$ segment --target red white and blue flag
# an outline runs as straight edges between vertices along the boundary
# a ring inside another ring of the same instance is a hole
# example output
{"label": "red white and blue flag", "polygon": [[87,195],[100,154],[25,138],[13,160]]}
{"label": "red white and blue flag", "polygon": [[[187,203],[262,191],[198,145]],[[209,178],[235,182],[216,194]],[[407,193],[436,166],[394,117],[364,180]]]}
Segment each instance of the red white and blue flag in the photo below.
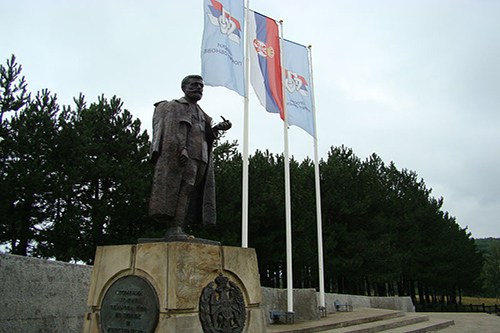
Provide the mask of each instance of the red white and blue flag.
{"label": "red white and blue flag", "polygon": [[283,40],[285,77],[287,116],[288,124],[298,126],[315,138],[315,134],[312,93],[310,83],[311,78],[310,74],[309,53],[307,47],[287,40]]}
{"label": "red white and blue flag", "polygon": [[254,90],[260,102],[268,112],[275,113],[279,113],[284,119],[284,104],[281,67],[279,30],[276,21],[253,11],[250,11],[248,28],[249,32],[248,44],[250,56],[250,79]]}
{"label": "red white and blue flag", "polygon": [[204,28],[201,51],[202,69],[201,73],[206,85],[213,86],[222,86],[235,91],[242,96],[245,96],[244,61],[243,25],[245,12],[243,0],[204,0]]}

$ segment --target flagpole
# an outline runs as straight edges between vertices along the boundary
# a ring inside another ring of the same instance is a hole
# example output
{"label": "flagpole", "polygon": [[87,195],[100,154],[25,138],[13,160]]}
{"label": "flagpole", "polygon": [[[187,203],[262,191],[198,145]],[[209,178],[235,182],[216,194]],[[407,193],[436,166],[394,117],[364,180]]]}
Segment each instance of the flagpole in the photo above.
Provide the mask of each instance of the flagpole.
{"label": "flagpole", "polygon": [[287,312],[293,313],[293,281],[292,258],[292,234],[291,211],[290,175],[289,158],[288,129],[286,94],[284,82],[284,74],[285,72],[283,68],[284,64],[283,32],[283,20],[280,20],[280,45],[282,84],[283,97],[284,127],[284,145],[285,185],[285,201],[286,223],[286,252],[287,274]]}
{"label": "flagpole", "polygon": [[311,88],[313,112],[314,130],[315,134],[313,138],[314,146],[314,159],[315,179],[316,201],[317,228],[318,248],[318,259],[320,300],[320,307],[324,309],[325,307],[325,294],[324,271],[323,245],[322,222],[321,196],[320,187],[320,176],[319,165],[318,150],[317,129],[316,112],[314,90],[314,84],[312,64],[312,45],[308,46]]}
{"label": "flagpole", "polygon": [[245,65],[244,69],[245,83],[244,112],[243,147],[242,195],[242,248],[248,248],[248,204],[249,184],[248,180],[249,168],[248,145],[249,137],[249,60],[249,48],[247,43],[249,34],[248,28],[249,12],[249,0],[246,1],[245,18]]}

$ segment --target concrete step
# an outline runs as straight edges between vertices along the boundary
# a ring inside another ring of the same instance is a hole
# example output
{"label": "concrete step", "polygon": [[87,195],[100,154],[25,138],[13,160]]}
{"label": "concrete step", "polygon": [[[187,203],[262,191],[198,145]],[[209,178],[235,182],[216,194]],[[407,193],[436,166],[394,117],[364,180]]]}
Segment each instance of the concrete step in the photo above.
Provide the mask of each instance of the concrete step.
{"label": "concrete step", "polygon": [[388,320],[405,316],[405,312],[391,310],[373,309],[368,308],[366,309],[357,309],[353,312],[340,312],[328,315],[328,317],[313,321],[307,322],[302,322],[285,325],[267,325],[267,333],[296,332],[306,333],[319,332],[326,332],[330,330],[337,332],[338,329],[375,322],[381,322]]}
{"label": "concrete step", "polygon": [[341,312],[328,315],[327,318],[306,322],[301,322],[290,324],[280,324],[267,326],[267,333],[274,333],[295,332],[306,333],[319,332],[330,333],[368,333],[383,332],[390,333],[427,332],[434,331],[454,325],[454,321],[447,318],[438,318],[432,317],[428,314],[416,313],[407,313],[398,311],[366,308],[364,309],[355,309],[354,312]]}
{"label": "concrete step", "polygon": [[[335,329],[335,332],[358,332],[357,330],[352,329],[344,330],[349,327],[372,326],[377,326],[383,323],[393,321],[397,321],[405,317],[405,313],[397,311],[393,311],[395,312],[389,313],[364,317],[346,320],[341,322],[322,326],[321,330],[317,330],[313,332],[324,332],[330,329]],[[359,331],[360,332],[364,331]]]}
{"label": "concrete step", "polygon": [[451,326],[455,324],[453,320],[440,319],[436,318],[430,318],[429,321],[398,328],[392,329],[385,331],[385,333],[416,333],[431,332],[440,330]]}
{"label": "concrete step", "polygon": [[429,321],[429,317],[425,315],[413,314],[406,314],[406,315],[394,318],[384,319],[384,320],[367,323],[358,325],[351,327],[339,329],[329,331],[327,332],[344,333],[372,333],[384,331],[408,326],[423,323]]}

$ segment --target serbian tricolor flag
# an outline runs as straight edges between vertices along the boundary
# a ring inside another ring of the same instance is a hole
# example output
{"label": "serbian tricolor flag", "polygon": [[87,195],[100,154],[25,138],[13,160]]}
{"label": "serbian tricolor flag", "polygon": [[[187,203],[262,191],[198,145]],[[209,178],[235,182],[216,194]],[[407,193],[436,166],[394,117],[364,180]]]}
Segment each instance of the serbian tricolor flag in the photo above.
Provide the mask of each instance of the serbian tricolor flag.
{"label": "serbian tricolor flag", "polygon": [[202,68],[201,73],[203,77],[205,85],[212,86],[222,86],[235,91],[242,96],[245,96],[244,63],[244,47],[243,38],[244,34],[243,27],[245,12],[243,0],[204,0],[204,27],[201,51]]}
{"label": "serbian tricolor flag", "polygon": [[268,112],[280,114],[282,119],[284,119],[284,104],[281,67],[280,60],[280,43],[278,25],[275,20],[262,15],[254,11],[250,11],[248,29],[249,34],[248,43],[251,64],[250,67],[250,77],[253,88],[260,102]]}

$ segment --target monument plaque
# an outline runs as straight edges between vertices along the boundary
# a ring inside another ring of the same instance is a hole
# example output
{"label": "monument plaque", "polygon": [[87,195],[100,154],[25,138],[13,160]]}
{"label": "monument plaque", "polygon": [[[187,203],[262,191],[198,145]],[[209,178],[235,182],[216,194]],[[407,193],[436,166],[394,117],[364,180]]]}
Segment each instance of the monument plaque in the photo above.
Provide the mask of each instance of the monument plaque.
{"label": "monument plaque", "polygon": [[158,323],[159,313],[159,307],[157,294],[151,284],[145,279],[139,276],[133,275],[129,275],[119,279],[113,283],[107,291],[103,299],[100,312],[101,327],[103,332],[108,333],[153,333]]}

